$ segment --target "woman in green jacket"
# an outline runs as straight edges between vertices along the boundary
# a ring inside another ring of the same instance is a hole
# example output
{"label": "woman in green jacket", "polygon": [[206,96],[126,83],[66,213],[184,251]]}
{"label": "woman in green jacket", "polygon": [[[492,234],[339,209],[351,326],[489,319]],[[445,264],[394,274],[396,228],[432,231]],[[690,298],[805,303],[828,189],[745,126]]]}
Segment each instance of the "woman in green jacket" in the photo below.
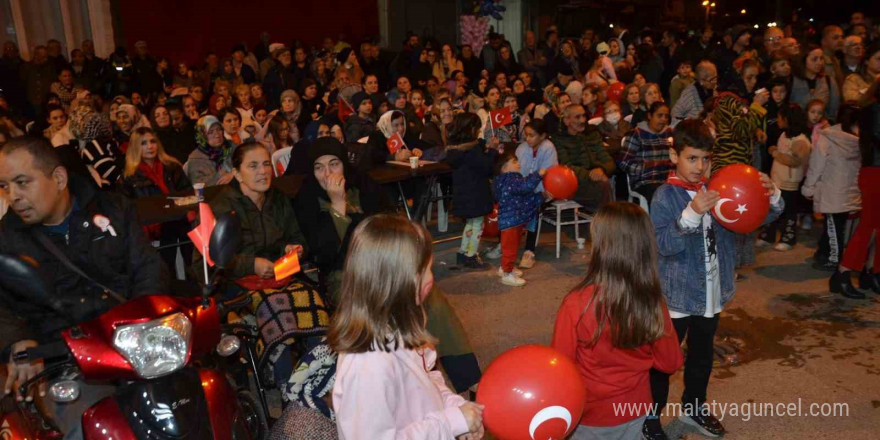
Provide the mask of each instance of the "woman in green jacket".
{"label": "woman in green jacket", "polygon": [[[252,300],[250,308],[261,336],[256,348],[261,371],[273,371],[277,384],[287,383],[293,370],[291,351],[316,344],[329,323],[329,313],[319,292],[307,283],[295,278],[282,282],[275,282],[274,261],[296,250],[301,258],[305,253],[305,239],[300,230],[289,198],[270,186],[274,175],[270,155],[265,146],[255,142],[245,142],[237,147],[232,154],[232,160],[234,179],[216,196],[209,203],[216,217],[234,210],[241,222],[241,240],[238,251],[227,268],[227,278],[248,290]],[[201,273],[202,255],[196,251],[194,265],[195,273]]]}
{"label": "woman in green jacket", "polygon": [[[306,241],[300,230],[289,199],[279,191],[271,187],[272,180],[274,176],[269,151],[262,145],[255,142],[247,142],[237,147],[232,155],[232,161],[234,178],[222,191],[209,202],[215,217],[234,210],[241,221],[241,242],[238,252],[227,269],[227,275],[231,280],[253,275],[266,279],[274,278],[274,261],[295,249],[300,249],[299,253],[302,257]],[[193,263],[198,274],[202,265],[201,255],[197,253]]]}

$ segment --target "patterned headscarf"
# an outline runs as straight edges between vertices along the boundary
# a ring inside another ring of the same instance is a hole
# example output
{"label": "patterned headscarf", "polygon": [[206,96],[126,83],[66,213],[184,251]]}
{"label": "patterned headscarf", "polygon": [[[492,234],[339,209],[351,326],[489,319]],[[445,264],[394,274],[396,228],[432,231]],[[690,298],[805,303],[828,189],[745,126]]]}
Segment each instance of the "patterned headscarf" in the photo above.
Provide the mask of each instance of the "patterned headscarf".
{"label": "patterned headscarf", "polygon": [[220,148],[216,148],[209,145],[207,138],[207,134],[210,128],[216,124],[222,126],[221,122],[214,116],[208,115],[200,118],[196,125],[196,141],[197,149],[206,155],[215,165],[218,170],[230,159],[234,148],[231,148],[224,138],[224,143]]}
{"label": "patterned headscarf", "polygon": [[110,123],[106,116],[87,106],[80,106],[72,111],[69,118],[69,128],[72,134],[76,139],[86,141],[91,141],[96,139],[112,137],[112,132],[110,128]]}

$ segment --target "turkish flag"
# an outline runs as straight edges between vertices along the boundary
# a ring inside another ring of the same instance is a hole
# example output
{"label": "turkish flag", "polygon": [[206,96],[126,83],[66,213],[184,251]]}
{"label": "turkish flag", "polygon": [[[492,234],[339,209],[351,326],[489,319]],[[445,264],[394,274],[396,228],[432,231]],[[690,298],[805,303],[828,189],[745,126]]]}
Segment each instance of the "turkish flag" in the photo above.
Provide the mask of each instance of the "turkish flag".
{"label": "turkish flag", "polygon": [[502,107],[501,109],[490,112],[491,123],[493,127],[499,127],[507,125],[512,123],[513,121],[512,115],[508,107]]}
{"label": "turkish flag", "polygon": [[339,117],[340,121],[344,123],[354,112],[354,109],[343,99],[340,96],[338,99],[338,105],[337,116]]}
{"label": "turkish flag", "polygon": [[393,155],[402,148],[405,148],[406,146],[402,138],[399,133],[394,133],[386,142],[387,147],[390,153]]}
{"label": "turkish flag", "polygon": [[288,277],[300,271],[301,269],[298,258],[298,255],[296,249],[275,262],[274,266],[275,280],[279,281]]}
{"label": "turkish flag", "polygon": [[208,252],[206,252],[210,238],[216,223],[216,220],[210,206],[203,202],[199,204],[199,212],[200,224],[187,234],[198,251],[203,254],[209,265],[213,266],[214,264]]}

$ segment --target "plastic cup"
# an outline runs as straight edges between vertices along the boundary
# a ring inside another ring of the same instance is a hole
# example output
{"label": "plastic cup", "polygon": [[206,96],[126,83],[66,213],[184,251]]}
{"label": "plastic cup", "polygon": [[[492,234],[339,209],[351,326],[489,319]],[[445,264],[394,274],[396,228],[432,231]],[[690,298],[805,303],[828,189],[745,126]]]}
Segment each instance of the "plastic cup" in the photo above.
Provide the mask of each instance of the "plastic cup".
{"label": "plastic cup", "polygon": [[194,183],[193,186],[197,198],[200,202],[204,200],[204,192],[205,184],[203,183]]}

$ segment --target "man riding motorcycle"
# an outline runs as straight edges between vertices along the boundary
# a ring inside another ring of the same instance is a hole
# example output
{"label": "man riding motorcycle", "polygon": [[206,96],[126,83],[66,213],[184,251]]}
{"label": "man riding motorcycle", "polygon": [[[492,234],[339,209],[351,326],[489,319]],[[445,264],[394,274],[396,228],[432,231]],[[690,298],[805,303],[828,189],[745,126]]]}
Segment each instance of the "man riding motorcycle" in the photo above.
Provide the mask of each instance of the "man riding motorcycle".
{"label": "man riding motorcycle", "polygon": [[[0,196],[8,202],[10,209],[0,222],[0,253],[19,255],[36,263],[40,274],[65,309],[64,315],[33,304],[14,300],[13,296],[0,291],[0,341],[4,348],[0,356],[8,360],[5,395],[42,371],[42,362],[19,363],[12,360],[12,355],[25,349],[60,339],[60,331],[96,317],[131,298],[148,294],[167,293],[168,271],[162,260],[145,238],[132,203],[119,194],[98,191],[90,181],[69,174],[49,142],[43,138],[25,137],[12,140],[0,149]],[[112,394],[114,387],[82,384],[80,399],[67,404],[59,404],[45,399],[46,406],[66,438],[82,438],[79,416],[84,410],[105,396]],[[40,387],[40,396],[45,395],[45,384]],[[33,395],[16,397],[31,400]]]}

